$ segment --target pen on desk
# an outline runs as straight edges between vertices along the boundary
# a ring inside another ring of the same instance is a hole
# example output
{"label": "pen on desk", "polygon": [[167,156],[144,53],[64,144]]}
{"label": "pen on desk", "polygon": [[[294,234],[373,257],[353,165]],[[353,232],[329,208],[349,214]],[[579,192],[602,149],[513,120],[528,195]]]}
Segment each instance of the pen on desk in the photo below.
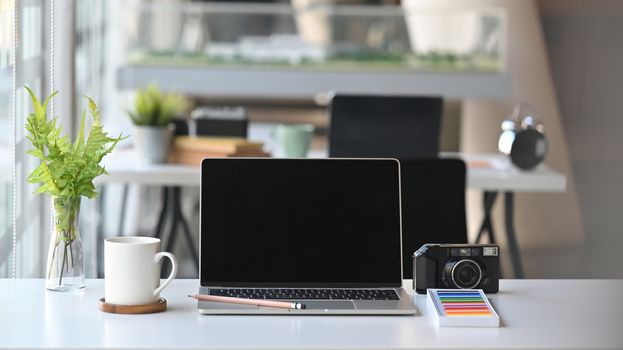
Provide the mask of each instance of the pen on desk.
{"label": "pen on desk", "polygon": [[275,301],[259,299],[251,299],[231,297],[218,296],[212,295],[196,294],[194,295],[188,295],[188,297],[199,300],[216,302],[231,303],[250,305],[269,307],[281,308],[290,309],[304,309],[306,308],[305,304],[299,303],[287,302]]}

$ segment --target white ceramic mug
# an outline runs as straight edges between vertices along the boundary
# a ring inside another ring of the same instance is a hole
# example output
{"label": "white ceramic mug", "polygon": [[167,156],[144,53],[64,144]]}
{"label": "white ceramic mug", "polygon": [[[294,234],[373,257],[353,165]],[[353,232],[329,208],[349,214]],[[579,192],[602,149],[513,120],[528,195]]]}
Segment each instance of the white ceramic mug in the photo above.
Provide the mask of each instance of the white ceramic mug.
{"label": "white ceramic mug", "polygon": [[[105,239],[105,301],[112,304],[125,305],[142,305],[152,303],[158,300],[161,292],[175,277],[177,272],[177,262],[173,254],[166,252],[160,252],[160,239],[149,237],[117,237]],[[165,257],[169,258],[172,265],[171,273],[164,283],[160,284],[161,260]]]}

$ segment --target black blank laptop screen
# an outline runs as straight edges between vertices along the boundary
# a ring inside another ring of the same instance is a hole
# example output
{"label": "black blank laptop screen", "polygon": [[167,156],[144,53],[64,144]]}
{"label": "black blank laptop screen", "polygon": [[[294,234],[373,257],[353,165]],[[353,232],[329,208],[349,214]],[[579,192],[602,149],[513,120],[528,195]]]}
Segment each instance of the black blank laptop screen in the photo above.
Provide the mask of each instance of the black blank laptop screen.
{"label": "black blank laptop screen", "polygon": [[399,163],[393,160],[299,159],[205,159],[202,164],[201,215],[201,285],[313,287],[401,286],[400,211]]}

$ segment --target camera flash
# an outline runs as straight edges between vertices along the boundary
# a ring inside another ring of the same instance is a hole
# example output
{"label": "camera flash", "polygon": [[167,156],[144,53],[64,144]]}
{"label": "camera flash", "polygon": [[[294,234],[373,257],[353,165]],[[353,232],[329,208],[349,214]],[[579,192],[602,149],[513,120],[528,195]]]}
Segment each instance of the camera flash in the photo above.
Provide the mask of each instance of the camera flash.
{"label": "camera flash", "polygon": [[483,247],[483,256],[498,256],[498,247]]}

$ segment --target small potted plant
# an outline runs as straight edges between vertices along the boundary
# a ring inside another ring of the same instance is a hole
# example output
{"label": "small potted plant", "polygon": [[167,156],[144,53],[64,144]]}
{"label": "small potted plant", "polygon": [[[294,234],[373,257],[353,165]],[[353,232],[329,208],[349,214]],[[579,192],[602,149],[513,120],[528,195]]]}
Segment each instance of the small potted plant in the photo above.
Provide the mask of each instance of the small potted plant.
{"label": "small potted plant", "polygon": [[82,245],[78,229],[78,220],[81,197],[94,198],[97,194],[93,180],[100,175],[107,173],[100,163],[104,156],[112,152],[118,142],[123,139],[122,135],[112,139],[103,129],[95,102],[88,97],[88,108],[93,121],[89,133],[85,133],[86,112],[83,112],[79,132],[72,143],[67,135],[61,137],[62,127],[57,125],[57,117],[47,118],[47,104],[57,93],[51,95],[41,104],[33,92],[27,87],[35,111],[27,117],[26,130],[30,133],[26,136],[33,146],[27,153],[39,159],[40,163],[27,178],[27,182],[41,184],[34,193],[48,193],[53,201],[53,231],[51,236],[46,269],[46,288],[61,291],[72,291],[84,288],[85,282]]}
{"label": "small potted plant", "polygon": [[148,163],[162,163],[166,161],[169,148],[171,141],[173,130],[170,126],[170,122],[187,108],[188,104],[187,100],[182,96],[172,93],[164,93],[156,86],[153,85],[137,91],[134,102],[134,109],[128,113],[134,125],[134,130],[135,146],[141,160]]}

